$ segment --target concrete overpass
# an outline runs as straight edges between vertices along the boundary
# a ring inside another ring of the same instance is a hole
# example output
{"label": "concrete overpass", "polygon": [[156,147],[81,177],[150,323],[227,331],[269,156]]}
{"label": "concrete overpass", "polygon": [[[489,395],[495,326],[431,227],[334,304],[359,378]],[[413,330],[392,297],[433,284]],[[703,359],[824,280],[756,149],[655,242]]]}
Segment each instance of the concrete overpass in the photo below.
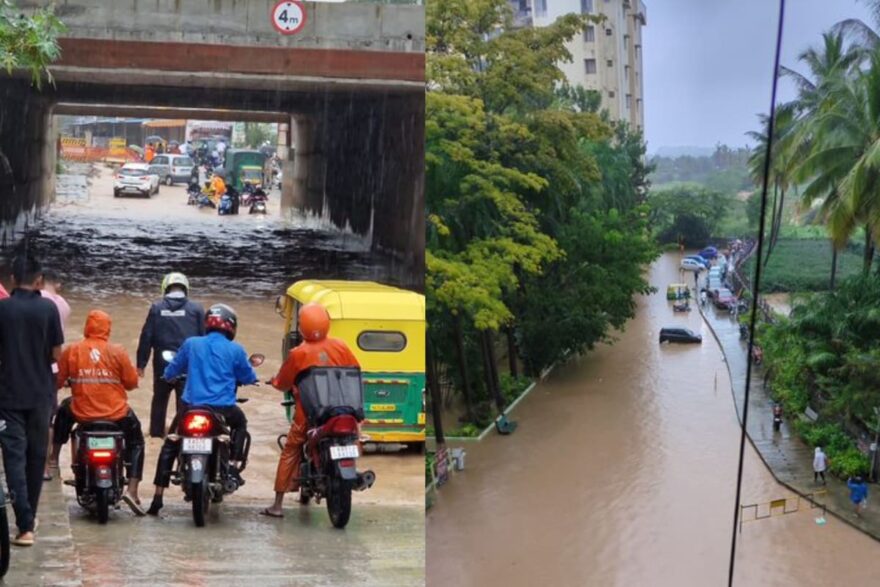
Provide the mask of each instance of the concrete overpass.
{"label": "concrete overpass", "polygon": [[[296,35],[282,35],[273,28],[270,14],[275,0],[56,0],[56,12],[69,28],[61,40],[62,58],[50,68],[56,83],[37,92],[23,74],[0,78],[0,148],[10,163],[5,175],[0,161],[0,216],[7,222],[47,203],[53,193],[55,164],[53,114],[70,113],[141,116],[158,108],[170,118],[206,118],[208,113],[226,111],[225,119],[278,121],[282,123],[283,198],[292,208],[326,218],[357,233],[372,236],[374,248],[391,251],[421,274],[424,257],[424,12],[422,6],[306,2],[306,25]],[[51,0],[17,2],[24,10],[49,5]]]}

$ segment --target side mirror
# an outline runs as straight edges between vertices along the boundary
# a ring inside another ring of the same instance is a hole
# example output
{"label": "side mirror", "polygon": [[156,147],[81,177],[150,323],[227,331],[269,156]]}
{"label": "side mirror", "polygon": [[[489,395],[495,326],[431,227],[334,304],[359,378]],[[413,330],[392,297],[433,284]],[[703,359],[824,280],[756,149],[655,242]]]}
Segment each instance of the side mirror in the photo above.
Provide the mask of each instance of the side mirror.
{"label": "side mirror", "polygon": [[275,311],[278,315],[283,317],[285,309],[284,296],[280,295],[276,297],[275,306]]}
{"label": "side mirror", "polygon": [[254,367],[260,367],[264,362],[266,357],[262,354],[254,354],[249,357],[250,364]]}
{"label": "side mirror", "polygon": [[167,362],[172,362],[176,356],[176,352],[168,350],[161,352],[161,354],[162,358]]}

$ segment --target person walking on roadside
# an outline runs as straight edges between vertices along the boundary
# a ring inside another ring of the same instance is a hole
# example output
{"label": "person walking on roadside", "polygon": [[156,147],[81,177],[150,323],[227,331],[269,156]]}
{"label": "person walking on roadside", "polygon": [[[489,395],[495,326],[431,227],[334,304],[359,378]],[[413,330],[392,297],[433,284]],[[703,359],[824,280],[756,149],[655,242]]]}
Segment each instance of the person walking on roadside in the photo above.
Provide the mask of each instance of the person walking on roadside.
{"label": "person walking on roadside", "polygon": [[[40,292],[41,296],[48,299],[54,303],[59,313],[62,329],[62,333],[65,334],[66,326],[71,314],[71,309],[67,301],[60,295],[61,285],[61,280],[57,273],[51,270],[43,270],[43,283]],[[53,443],[53,429],[51,425],[57,413],[58,407],[58,391],[56,389],[53,395],[50,417],[49,437],[48,444],[50,447]],[[51,455],[47,460],[44,476],[44,481],[52,481],[51,468],[57,468],[57,462]]]}
{"label": "person walking on roadside", "polygon": [[138,385],[138,375],[125,349],[120,345],[110,343],[111,317],[101,310],[91,310],[88,315],[84,330],[84,339],[65,348],[60,359],[57,380],[58,388],[69,386],[71,390],[71,397],[64,400],[58,410],[54,422],[54,436],[52,459],[57,463],[62,445],[69,439],[74,424],[96,421],[112,421],[118,425],[125,437],[125,460],[129,487],[122,497],[136,515],[142,516],[146,514],[140,506],[138,490],[143,471],[144,459],[144,438],[139,420],[128,404],[127,392],[136,389]]}
{"label": "person walking on roadside", "polygon": [[814,478],[814,483],[817,483],[819,478],[821,477],[823,485],[826,484],[825,472],[829,463],[827,456],[823,451],[822,448],[817,446],[815,449],[813,462]]}
{"label": "person walking on roadside", "polygon": [[63,341],[60,316],[55,305],[40,295],[39,290],[42,284],[42,271],[39,262],[29,255],[20,255],[12,261],[13,290],[10,297],[0,301],[0,420],[5,424],[0,429],[0,440],[8,487],[14,497],[12,503],[18,529],[12,544],[29,547],[34,544],[35,517],[42,487],[48,444],[49,413],[55,388],[55,375]]}
{"label": "person walking on roadside", "polygon": [[162,351],[177,351],[187,338],[205,335],[205,312],[201,305],[188,299],[189,285],[187,277],[181,273],[174,272],[166,275],[163,280],[161,290],[164,298],[152,304],[141,332],[137,353],[137,372],[140,377],[144,377],[144,371],[152,352],[153,374],[153,397],[151,407],[149,435],[154,438],[164,438],[168,401],[173,390],[175,394],[177,410],[179,408],[183,391],[181,382],[169,383],[162,378],[167,364],[162,357]]}
{"label": "person walking on roadside", "polygon": [[847,481],[847,485],[850,490],[850,499],[854,507],[854,512],[856,516],[861,517],[861,511],[867,508],[868,488],[867,484],[861,475],[857,475],[856,477],[850,477]]}

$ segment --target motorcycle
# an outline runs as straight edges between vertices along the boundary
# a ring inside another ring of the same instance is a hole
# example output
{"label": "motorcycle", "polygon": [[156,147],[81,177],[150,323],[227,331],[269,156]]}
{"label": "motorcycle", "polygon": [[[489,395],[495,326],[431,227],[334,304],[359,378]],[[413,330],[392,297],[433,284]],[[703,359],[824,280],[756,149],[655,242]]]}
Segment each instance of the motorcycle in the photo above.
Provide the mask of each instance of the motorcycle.
{"label": "motorcycle", "polygon": [[113,421],[93,421],[76,424],[71,434],[71,466],[75,479],[65,481],[65,484],[75,486],[77,501],[81,507],[96,515],[100,524],[107,524],[110,508],[116,509],[122,498],[127,482],[123,457],[125,450],[124,433]]}
{"label": "motorcycle", "polygon": [[752,358],[755,365],[761,365],[763,358],[763,352],[760,346],[754,345],[752,352]]}
{"label": "motorcycle", "polygon": [[[171,483],[182,486],[186,502],[191,501],[194,522],[197,527],[203,527],[211,504],[221,503],[224,497],[234,492],[245,483],[241,475],[246,467],[251,438],[247,431],[242,439],[234,438],[222,415],[208,406],[194,406],[180,415],[177,432],[166,436],[170,441],[181,443],[176,470],[172,472]],[[232,467],[231,456],[232,446],[240,446],[240,468]],[[253,367],[259,367],[265,360],[265,355],[255,354],[248,359]],[[166,362],[171,362],[176,354],[172,351],[164,351],[162,355]],[[247,398],[236,398],[237,403],[245,403]]]}
{"label": "motorcycle", "polygon": [[775,432],[779,432],[781,427],[782,419],[782,407],[776,403],[773,408],[773,428]]}
{"label": "motorcycle", "polygon": [[193,206],[194,205],[198,205],[200,194],[201,196],[201,190],[199,186],[197,181],[194,183],[190,183],[187,189],[187,205]]}
{"label": "motorcycle", "polygon": [[740,324],[739,328],[740,338],[743,339],[747,339],[749,335],[749,330],[747,325],[745,324]]}
{"label": "motorcycle", "polygon": [[[333,526],[340,529],[345,527],[350,519],[352,491],[365,491],[375,483],[375,473],[370,470],[359,472],[356,467],[356,462],[360,455],[360,422],[364,420],[363,397],[363,385],[359,368],[313,367],[299,376],[296,383],[307,418],[308,426],[300,470],[300,504],[307,505],[313,497],[318,505],[322,499],[326,499],[328,513]],[[285,401],[281,405],[291,405],[292,401]]]}
{"label": "motorcycle", "polygon": [[691,311],[691,308],[687,302],[681,302],[673,304],[673,308],[674,312],[687,312]]}
{"label": "motorcycle", "polygon": [[249,207],[249,214],[267,214],[267,207],[268,197],[264,191],[260,188],[254,189],[249,183],[245,190],[245,195],[242,201],[242,204]]}
{"label": "motorcycle", "polygon": [[221,196],[219,205],[217,209],[219,215],[233,215],[238,214],[238,210],[240,198],[239,194],[234,189],[230,188]]}

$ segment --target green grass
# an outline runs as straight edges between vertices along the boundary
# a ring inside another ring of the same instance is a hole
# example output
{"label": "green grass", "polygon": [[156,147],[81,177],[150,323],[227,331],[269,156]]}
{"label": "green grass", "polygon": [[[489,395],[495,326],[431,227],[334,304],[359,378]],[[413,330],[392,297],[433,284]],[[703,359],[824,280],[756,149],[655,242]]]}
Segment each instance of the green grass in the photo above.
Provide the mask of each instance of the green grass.
{"label": "green grass", "polygon": [[[831,243],[826,239],[781,238],[773,252],[762,276],[761,291],[765,293],[786,292],[822,291],[828,290],[832,257]],[[862,255],[849,249],[838,253],[838,262],[837,281],[859,274],[862,268]],[[755,258],[751,257],[745,268],[746,275],[753,276],[755,267]],[[799,230],[812,227],[800,227]]]}

